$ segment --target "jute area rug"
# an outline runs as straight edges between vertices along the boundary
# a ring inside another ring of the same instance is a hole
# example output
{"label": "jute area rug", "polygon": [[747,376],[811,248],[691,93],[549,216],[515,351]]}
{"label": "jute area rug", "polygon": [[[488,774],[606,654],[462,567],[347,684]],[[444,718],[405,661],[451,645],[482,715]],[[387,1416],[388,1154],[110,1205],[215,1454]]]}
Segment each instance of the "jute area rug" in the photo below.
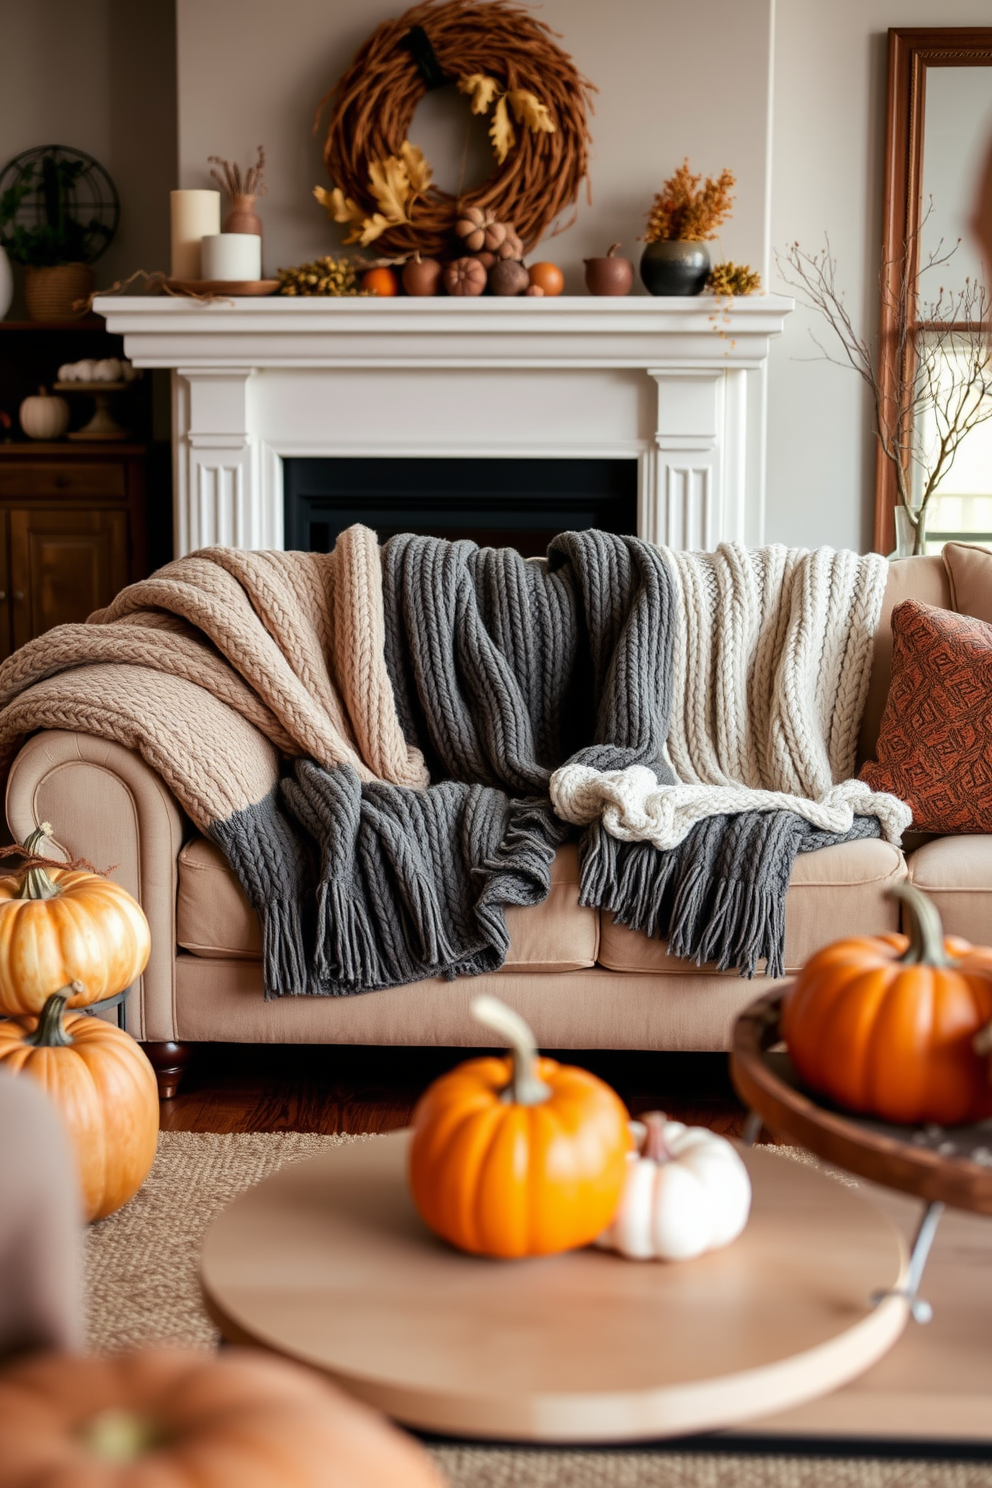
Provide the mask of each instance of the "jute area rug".
{"label": "jute area rug", "polygon": [[[90,1228],[86,1238],[88,1345],[95,1352],[113,1352],[154,1343],[211,1350],[219,1337],[202,1305],[196,1274],[201,1238],[213,1217],[241,1192],[287,1162],[302,1160],[334,1144],[376,1138],[299,1133],[235,1135],[164,1133],[152,1172],[139,1194],[117,1214]],[[573,1450],[429,1444],[428,1449],[453,1488],[992,1488],[992,1463],[724,1453],[651,1448]]]}

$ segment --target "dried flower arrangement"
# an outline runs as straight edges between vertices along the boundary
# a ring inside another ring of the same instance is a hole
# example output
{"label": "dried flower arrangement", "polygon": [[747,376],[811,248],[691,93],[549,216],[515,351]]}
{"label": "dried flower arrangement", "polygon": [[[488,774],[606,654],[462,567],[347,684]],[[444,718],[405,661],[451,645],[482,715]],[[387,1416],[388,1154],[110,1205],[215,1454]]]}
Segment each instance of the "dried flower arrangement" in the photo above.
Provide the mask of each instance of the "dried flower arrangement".
{"label": "dried flower arrangement", "polygon": [[738,265],[729,260],[713,266],[706,281],[706,287],[719,297],[737,297],[749,295],[761,288],[761,274],[746,265]]}
{"label": "dried flower arrangement", "polygon": [[735,175],[727,168],[715,179],[707,177],[701,188],[702,175],[691,173],[687,159],[665,183],[661,192],[656,195],[649,213],[645,239],[648,243],[663,240],[700,241],[715,238],[718,229],[731,213],[733,204],[732,189],[736,183]]}

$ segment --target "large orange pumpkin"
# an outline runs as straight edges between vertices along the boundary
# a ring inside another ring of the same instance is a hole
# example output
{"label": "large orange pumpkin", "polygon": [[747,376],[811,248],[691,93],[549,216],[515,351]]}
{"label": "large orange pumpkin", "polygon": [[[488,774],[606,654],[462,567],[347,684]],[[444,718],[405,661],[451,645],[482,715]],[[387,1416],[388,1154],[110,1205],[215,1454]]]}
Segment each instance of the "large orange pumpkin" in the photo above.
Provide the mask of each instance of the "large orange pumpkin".
{"label": "large orange pumpkin", "polygon": [[0,1068],[15,1074],[22,1073],[38,1081],[61,1112],[77,1156],[85,1211],[89,1221],[111,1214],[136,1193],[151,1168],[157,1145],[159,1106],[155,1072],[139,1046],[127,1033],[87,1013],[63,1016],[67,996],[54,993],[37,1019],[28,1017],[0,1022]]}
{"label": "large orange pumpkin", "polygon": [[[145,969],[150,953],[150,931],[142,909],[125,889],[107,878],[88,872],[53,867],[33,867],[18,876],[0,878],[0,1014],[39,1013],[50,995],[72,984],[78,984],[67,1002],[71,1008],[81,1007],[121,992]],[[45,822],[23,843],[25,853],[37,853],[53,829]]]}
{"label": "large orange pumpkin", "polygon": [[842,939],[817,952],[804,967],[784,1005],[781,1026],[792,1062],[804,1083],[847,1109],[898,1123],[935,1122],[946,1126],[992,1116],[992,1087],[983,1061],[972,1045],[974,1037],[992,1018],[992,950],[955,938],[944,940],[939,915],[933,903],[913,884],[899,884],[891,891],[905,902],[912,934]]}
{"label": "large orange pumpkin", "polygon": [[480,996],[471,1004],[474,1015],[513,1044],[512,1058],[484,1057],[464,1063],[432,1083],[415,1108],[409,1164],[410,1190],[421,1217],[436,1233],[464,1251],[506,1258],[555,1253],[591,1243],[612,1220],[623,1189],[631,1141],[626,1108],[612,1089],[589,1072],[537,1056],[533,1035],[521,1017],[494,998]]}
{"label": "large orange pumpkin", "polygon": [[151,1350],[105,1358],[39,1354],[0,1371],[0,1483],[9,1488],[152,1488],[338,1488],[444,1488],[424,1450],[374,1413],[310,1371],[265,1355],[232,1349],[218,1358],[209,1354]]}

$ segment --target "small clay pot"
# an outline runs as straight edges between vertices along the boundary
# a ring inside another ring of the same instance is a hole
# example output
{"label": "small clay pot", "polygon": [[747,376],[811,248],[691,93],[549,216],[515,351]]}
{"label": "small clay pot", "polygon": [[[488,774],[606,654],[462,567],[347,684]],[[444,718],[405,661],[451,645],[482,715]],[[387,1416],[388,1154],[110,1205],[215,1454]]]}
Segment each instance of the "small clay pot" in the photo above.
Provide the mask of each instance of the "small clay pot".
{"label": "small clay pot", "polygon": [[262,236],[262,223],[254,208],[255,196],[251,194],[237,194],[232,197],[230,210],[224,220],[223,229],[224,233],[232,233]]}
{"label": "small clay pot", "polygon": [[616,296],[628,294],[633,286],[635,273],[633,261],[616,256],[621,244],[616,242],[609,248],[607,256],[585,259],[585,280],[588,291],[594,296]]}
{"label": "small clay pot", "polygon": [[434,296],[440,292],[441,285],[442,265],[437,260],[430,258],[421,259],[419,255],[406,263],[402,271],[402,286],[407,295],[417,297]]}
{"label": "small clay pot", "polygon": [[526,293],[530,283],[528,271],[521,263],[513,259],[499,260],[490,270],[488,277],[488,287],[493,294],[499,296],[514,296]]}

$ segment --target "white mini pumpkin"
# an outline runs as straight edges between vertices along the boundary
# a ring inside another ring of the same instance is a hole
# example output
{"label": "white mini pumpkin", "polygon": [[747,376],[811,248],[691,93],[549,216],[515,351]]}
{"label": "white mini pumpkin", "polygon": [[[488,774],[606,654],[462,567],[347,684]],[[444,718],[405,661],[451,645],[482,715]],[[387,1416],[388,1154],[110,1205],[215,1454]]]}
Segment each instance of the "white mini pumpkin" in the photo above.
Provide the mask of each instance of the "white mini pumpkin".
{"label": "white mini pumpkin", "polygon": [[121,380],[122,369],[120,359],[111,357],[96,361],[93,370],[93,382],[115,382]]}
{"label": "white mini pumpkin", "polygon": [[38,395],[26,397],[20,405],[19,418],[22,430],[31,439],[41,441],[57,441],[66,432],[71,417],[68,403],[60,397],[50,396],[45,388],[41,386]]}
{"label": "white mini pumpkin", "polygon": [[641,1149],[631,1154],[625,1187],[616,1216],[596,1244],[634,1259],[684,1260],[727,1245],[743,1231],[750,1211],[751,1187],[747,1169],[731,1143],[707,1129],[668,1120],[662,1113],[653,1112],[631,1125]]}

